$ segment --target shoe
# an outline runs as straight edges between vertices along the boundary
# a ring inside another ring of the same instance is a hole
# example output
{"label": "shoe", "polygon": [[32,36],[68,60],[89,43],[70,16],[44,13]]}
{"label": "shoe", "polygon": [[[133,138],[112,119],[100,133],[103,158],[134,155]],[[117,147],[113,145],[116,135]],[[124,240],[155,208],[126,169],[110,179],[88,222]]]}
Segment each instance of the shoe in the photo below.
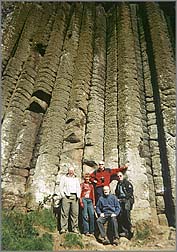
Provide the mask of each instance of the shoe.
{"label": "shoe", "polygon": [[115,237],[117,238],[114,238],[113,243],[114,245],[118,245],[119,243],[119,238]]}
{"label": "shoe", "polygon": [[77,229],[73,229],[75,230],[71,231],[77,234],[79,234],[79,231]]}
{"label": "shoe", "polygon": [[89,236],[91,235],[87,232],[88,233],[84,233],[85,236]]}
{"label": "shoe", "polygon": [[127,235],[127,237],[126,235],[127,239],[131,240],[131,239],[133,236],[133,232],[130,231]]}
{"label": "shoe", "polygon": [[60,234],[66,233],[67,231],[63,229],[61,229],[60,232]]}
{"label": "shoe", "polygon": [[123,232],[118,235],[121,237],[127,237],[127,234],[124,232]]}
{"label": "shoe", "polygon": [[103,245],[107,245],[111,243],[110,242],[107,237],[104,237],[103,240]]}

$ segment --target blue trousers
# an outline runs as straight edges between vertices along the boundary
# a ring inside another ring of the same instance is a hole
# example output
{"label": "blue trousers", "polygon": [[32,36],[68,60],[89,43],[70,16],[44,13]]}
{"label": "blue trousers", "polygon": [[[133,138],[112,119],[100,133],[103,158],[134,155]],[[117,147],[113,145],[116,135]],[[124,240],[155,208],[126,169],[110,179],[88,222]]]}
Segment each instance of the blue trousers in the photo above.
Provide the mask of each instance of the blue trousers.
{"label": "blue trousers", "polygon": [[88,198],[84,198],[82,199],[84,206],[84,208],[82,210],[83,229],[83,233],[92,233],[93,235],[94,231],[94,210],[92,200]]}

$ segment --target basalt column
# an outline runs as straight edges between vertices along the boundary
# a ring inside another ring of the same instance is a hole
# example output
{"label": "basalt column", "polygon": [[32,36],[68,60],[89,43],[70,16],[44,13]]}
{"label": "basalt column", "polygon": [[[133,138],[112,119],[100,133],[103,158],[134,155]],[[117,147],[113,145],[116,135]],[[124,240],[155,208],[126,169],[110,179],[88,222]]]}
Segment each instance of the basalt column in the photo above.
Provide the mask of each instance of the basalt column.
{"label": "basalt column", "polygon": [[85,141],[83,161],[83,173],[88,172],[92,170],[103,157],[104,130],[104,108],[105,110],[104,103],[105,92],[106,60],[106,14],[104,8],[101,6],[97,6],[96,9],[95,30],[94,41],[93,64],[93,70],[91,82],[90,93],[88,104],[88,111],[86,119],[86,126]]}
{"label": "basalt column", "polygon": [[66,173],[68,169],[68,165],[73,166],[78,177],[81,177],[82,171],[82,162],[84,146],[84,141],[86,122],[86,117],[88,109],[88,102],[90,91],[92,70],[93,60],[93,41],[95,17],[95,4],[85,3],[83,10],[82,23],[80,33],[78,49],[74,69],[73,79],[72,84],[70,95],[68,111],[65,125],[64,136],[63,148],[61,153],[59,167],[59,172],[57,178],[57,183],[59,183],[60,178],[61,174]]}
{"label": "basalt column", "polygon": [[[41,137],[39,149],[39,155],[37,159],[36,166],[34,172],[34,176],[31,177],[30,187],[30,191],[34,198],[34,202],[42,202],[43,198],[54,193],[55,182],[58,171],[60,153],[62,149],[64,129],[67,112],[69,98],[73,74],[73,67],[77,51],[79,34],[80,28],[82,5],[76,7],[75,9],[73,5],[71,9],[69,5],[62,5],[63,7],[61,10],[59,17],[61,19],[57,21],[57,26],[55,31],[58,35],[57,29],[61,29],[60,36],[57,37],[59,41],[63,40],[63,45],[60,51],[53,51],[54,55],[54,63],[56,58],[60,56],[60,61],[55,82],[52,91],[52,96],[49,107],[45,116],[41,131]],[[34,186],[36,190],[31,190]],[[60,55],[54,54],[60,52]],[[50,176],[46,176],[47,173]]]}
{"label": "basalt column", "polygon": [[[3,81],[2,85],[3,89],[3,113],[2,136],[2,172],[3,176],[2,187],[4,192],[3,197],[3,201],[5,205],[10,205],[13,207],[20,202],[19,207],[26,207],[25,197],[26,189],[26,182],[29,172],[33,149],[36,140],[35,136],[41,121],[41,115],[35,115],[29,112],[28,110],[33,89],[38,70],[39,63],[41,58],[40,54],[33,45],[32,40],[35,44],[35,40],[42,41],[44,38],[44,34],[38,34],[38,26],[36,26],[36,22],[38,23],[40,19],[44,19],[44,15],[47,23],[52,12],[46,12],[46,7],[42,12],[38,5],[27,4],[19,14],[26,17],[23,27],[16,42],[15,47],[10,49],[12,54],[5,67],[3,74]],[[29,131],[27,120],[31,122],[29,124],[33,125],[31,128],[31,133],[26,133],[24,132]],[[25,140],[28,146],[26,151],[23,147]],[[32,139],[28,138],[32,132],[33,136]],[[17,23],[12,23],[16,29]],[[23,155],[27,157],[24,163]],[[13,78],[15,82],[10,80]],[[28,152],[30,148],[31,153]],[[17,186],[13,187],[15,183]],[[45,37],[48,34],[47,31]]]}
{"label": "basalt column", "polygon": [[[163,12],[162,11],[157,3],[153,3],[149,4],[147,2],[145,12],[147,14],[147,18],[144,22],[148,21],[148,25],[146,28],[146,37],[147,41],[149,62],[151,74],[151,79],[153,90],[154,97],[158,139],[160,154],[161,165],[161,169],[163,184],[162,190],[165,203],[165,212],[167,217],[170,224],[174,223],[175,217],[175,205],[176,193],[175,186],[176,182],[175,173],[175,135],[176,137],[175,128],[175,113],[176,109],[175,82],[175,63],[174,56],[170,39],[169,33]],[[155,175],[155,182],[157,186],[159,182]],[[152,168],[155,170],[157,169],[154,167]],[[147,33],[149,34],[147,38]]]}
{"label": "basalt column", "polygon": [[[159,2],[147,2],[126,2],[92,2],[88,3],[80,2],[29,2],[13,3],[10,8],[11,12],[3,18],[2,59],[2,207],[15,208],[27,211],[41,206],[50,207],[53,194],[58,192],[61,176],[67,172],[69,166],[73,166],[81,182],[83,173],[93,171],[101,159],[105,160],[105,166],[111,168],[129,164],[126,174],[134,187],[135,202],[132,212],[132,224],[142,220],[147,220],[160,225],[175,225],[175,147],[175,113],[176,109],[175,98],[176,91],[175,86],[174,31],[175,5],[171,2],[164,6]],[[111,189],[114,194],[117,180],[113,179]]]}
{"label": "basalt column", "polygon": [[115,10],[111,9],[109,17],[107,20],[107,68],[106,75],[105,98],[105,124],[104,147],[104,156],[106,163],[107,167],[117,167],[118,161],[118,133],[117,114],[118,110],[117,106],[118,104],[117,97],[118,99],[117,78],[117,40],[116,17],[116,8],[113,9]]}
{"label": "basalt column", "polygon": [[[139,75],[139,70],[137,62],[136,45],[134,37],[138,35],[134,32],[133,34],[130,6],[126,4],[122,4],[117,10],[118,11],[117,22],[117,33],[118,39],[117,43],[118,47],[118,113],[119,135],[119,155],[120,163],[124,163],[127,159],[130,163],[127,172],[128,175],[134,185],[135,191],[135,206],[133,213],[137,217],[141,219],[143,213],[143,218],[146,219],[150,218],[151,214],[151,210],[149,200],[149,187],[144,158],[140,157],[139,145],[143,136],[143,117],[141,109],[141,102],[142,104],[141,96],[142,90]],[[126,33],[126,36],[122,35]]]}

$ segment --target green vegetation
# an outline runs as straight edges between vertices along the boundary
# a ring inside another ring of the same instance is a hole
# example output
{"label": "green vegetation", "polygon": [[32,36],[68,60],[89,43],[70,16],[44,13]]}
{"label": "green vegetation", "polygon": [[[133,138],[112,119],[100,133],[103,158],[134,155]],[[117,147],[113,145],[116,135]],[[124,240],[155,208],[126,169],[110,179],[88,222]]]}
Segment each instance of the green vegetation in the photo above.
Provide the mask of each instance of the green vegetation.
{"label": "green vegetation", "polygon": [[137,240],[143,240],[141,241],[148,239],[150,237],[151,233],[151,231],[149,225],[146,223],[142,223],[144,224],[137,225],[136,230],[137,228],[135,236],[136,241]]}
{"label": "green vegetation", "polygon": [[150,232],[149,229],[145,229],[143,230],[137,230],[136,235],[136,239],[139,240],[145,240],[150,236]]}
{"label": "green vegetation", "polygon": [[38,211],[34,211],[29,213],[31,219],[32,219],[35,226],[41,226],[45,229],[47,229],[52,232],[55,231],[57,223],[56,225],[56,219],[52,211],[48,209],[44,208],[44,209]]}
{"label": "green vegetation", "polygon": [[84,245],[82,241],[82,236],[78,234],[71,233],[67,233],[64,238],[64,242],[63,245],[65,248],[82,248],[80,249],[84,248]]}
{"label": "green vegetation", "polygon": [[[4,209],[2,211],[2,250],[53,250],[53,242],[52,235],[47,232],[52,231],[56,228],[56,221],[51,210],[45,209],[38,211],[34,211],[27,214],[12,210]],[[38,229],[35,227],[39,227],[44,231],[40,234]]]}

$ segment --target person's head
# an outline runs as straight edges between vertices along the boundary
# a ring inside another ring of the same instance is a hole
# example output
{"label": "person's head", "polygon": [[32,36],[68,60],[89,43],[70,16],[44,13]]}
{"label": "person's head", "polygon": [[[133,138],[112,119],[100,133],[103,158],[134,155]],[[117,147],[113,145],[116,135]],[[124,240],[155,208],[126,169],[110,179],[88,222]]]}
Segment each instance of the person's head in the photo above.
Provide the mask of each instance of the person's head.
{"label": "person's head", "polygon": [[87,172],[84,176],[84,180],[85,182],[89,182],[90,178],[90,174],[88,173]]}
{"label": "person's head", "polygon": [[70,167],[69,166],[68,171],[69,176],[73,176],[74,174],[74,167]]}
{"label": "person's head", "polygon": [[105,186],[104,185],[103,190],[104,195],[109,195],[110,191],[110,190],[109,186]]}
{"label": "person's head", "polygon": [[118,172],[117,175],[117,176],[118,181],[123,181],[124,177],[123,173],[122,172]]}
{"label": "person's head", "polygon": [[98,165],[98,167],[100,170],[104,170],[104,161],[100,161]]}

